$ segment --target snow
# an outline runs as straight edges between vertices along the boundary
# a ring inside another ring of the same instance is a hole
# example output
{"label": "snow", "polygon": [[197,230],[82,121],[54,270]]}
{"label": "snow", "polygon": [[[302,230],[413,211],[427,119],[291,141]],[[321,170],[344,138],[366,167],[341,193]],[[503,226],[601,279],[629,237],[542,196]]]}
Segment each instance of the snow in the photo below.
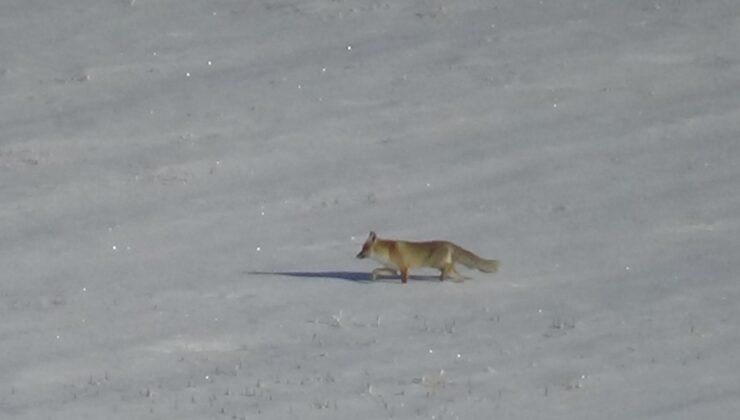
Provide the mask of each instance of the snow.
{"label": "snow", "polygon": [[[740,3],[733,1],[479,0],[394,2],[350,0],[266,1],[127,0],[54,2],[6,0],[0,8],[0,285],[0,417],[10,419],[243,419],[262,418],[593,419],[733,419],[740,408],[739,268],[740,218]],[[398,279],[367,280],[374,263],[353,258],[370,229],[392,239],[448,239],[503,264],[496,275],[467,271],[465,283],[439,282],[433,270],[416,270],[405,287]]]}

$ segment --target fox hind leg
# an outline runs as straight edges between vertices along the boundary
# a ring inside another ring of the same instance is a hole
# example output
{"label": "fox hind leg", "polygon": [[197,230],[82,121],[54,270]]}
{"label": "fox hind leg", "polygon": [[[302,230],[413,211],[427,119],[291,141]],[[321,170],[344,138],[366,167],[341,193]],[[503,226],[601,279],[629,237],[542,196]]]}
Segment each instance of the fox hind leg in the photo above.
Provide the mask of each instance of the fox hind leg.
{"label": "fox hind leg", "polygon": [[455,282],[464,282],[464,277],[457,272],[454,267],[454,263],[450,263],[441,268],[440,281],[444,281],[445,278],[449,278]]}
{"label": "fox hind leg", "polygon": [[458,273],[453,266],[450,272],[449,276],[453,282],[463,282],[465,279],[465,277]]}

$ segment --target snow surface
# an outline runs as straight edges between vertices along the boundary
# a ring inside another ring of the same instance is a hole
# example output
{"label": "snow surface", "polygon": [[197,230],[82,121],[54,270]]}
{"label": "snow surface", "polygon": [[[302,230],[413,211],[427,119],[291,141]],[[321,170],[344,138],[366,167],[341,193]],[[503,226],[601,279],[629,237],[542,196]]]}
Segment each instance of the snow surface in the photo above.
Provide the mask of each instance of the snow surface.
{"label": "snow surface", "polygon": [[[0,419],[402,419],[732,419],[740,412],[740,261],[740,3],[735,0],[467,0],[463,1],[283,0],[2,0],[0,14]],[[365,281],[374,264],[353,258],[371,228],[387,238],[452,240],[503,265],[496,275],[464,271],[471,279],[461,284],[432,280],[433,271],[419,270],[406,287],[396,279]]]}

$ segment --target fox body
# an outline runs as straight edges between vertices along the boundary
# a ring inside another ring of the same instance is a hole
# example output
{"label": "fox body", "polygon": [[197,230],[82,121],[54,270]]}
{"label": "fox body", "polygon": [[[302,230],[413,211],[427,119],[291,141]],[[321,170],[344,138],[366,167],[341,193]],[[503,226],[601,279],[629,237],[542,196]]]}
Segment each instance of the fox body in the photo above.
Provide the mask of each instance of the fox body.
{"label": "fox body", "polygon": [[457,245],[447,241],[414,242],[397,240],[386,240],[378,238],[375,232],[371,232],[356,258],[370,258],[384,265],[372,271],[370,279],[375,280],[378,275],[384,274],[395,275],[400,272],[402,283],[407,283],[409,269],[421,267],[440,269],[440,281],[449,278],[455,281],[463,281],[464,277],[455,270],[456,263],[485,272],[496,272],[500,261],[486,259],[479,257],[473,253]]}

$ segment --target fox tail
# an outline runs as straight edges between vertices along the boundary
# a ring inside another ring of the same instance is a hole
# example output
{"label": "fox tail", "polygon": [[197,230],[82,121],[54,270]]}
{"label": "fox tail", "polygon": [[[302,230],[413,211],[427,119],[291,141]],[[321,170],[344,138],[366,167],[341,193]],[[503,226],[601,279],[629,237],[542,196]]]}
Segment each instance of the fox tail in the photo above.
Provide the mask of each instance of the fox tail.
{"label": "fox tail", "polygon": [[469,251],[458,246],[455,245],[453,261],[457,262],[469,268],[473,268],[483,272],[492,273],[498,270],[500,263],[498,260],[485,259],[480,257]]}

